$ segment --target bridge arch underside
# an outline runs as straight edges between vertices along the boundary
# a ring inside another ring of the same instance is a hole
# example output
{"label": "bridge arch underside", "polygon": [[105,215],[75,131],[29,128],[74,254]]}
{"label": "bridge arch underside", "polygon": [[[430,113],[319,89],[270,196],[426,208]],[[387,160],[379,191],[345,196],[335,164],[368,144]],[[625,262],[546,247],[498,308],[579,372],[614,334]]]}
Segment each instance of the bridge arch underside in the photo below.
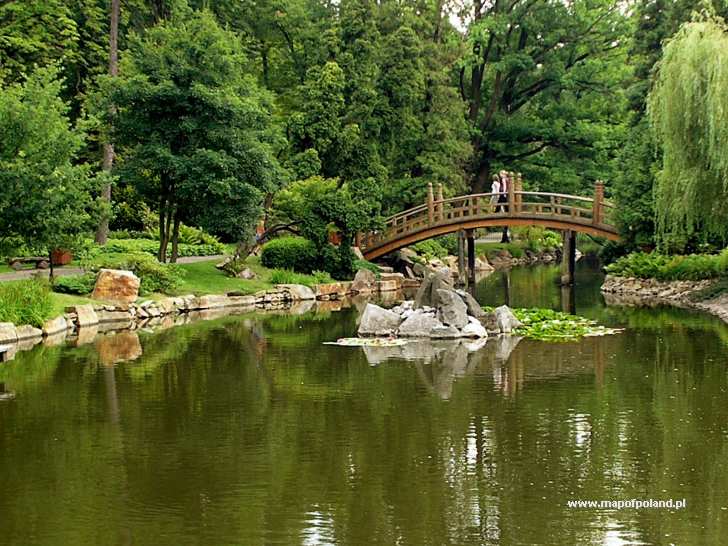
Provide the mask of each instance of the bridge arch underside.
{"label": "bridge arch underside", "polygon": [[491,227],[540,226],[546,228],[561,230],[570,230],[617,241],[620,237],[616,231],[606,228],[590,224],[564,221],[552,219],[518,217],[520,218],[497,218],[462,221],[442,225],[428,226],[420,230],[403,234],[400,238],[395,239],[378,244],[370,249],[365,249],[363,253],[366,260],[373,260],[417,242],[463,230]]}

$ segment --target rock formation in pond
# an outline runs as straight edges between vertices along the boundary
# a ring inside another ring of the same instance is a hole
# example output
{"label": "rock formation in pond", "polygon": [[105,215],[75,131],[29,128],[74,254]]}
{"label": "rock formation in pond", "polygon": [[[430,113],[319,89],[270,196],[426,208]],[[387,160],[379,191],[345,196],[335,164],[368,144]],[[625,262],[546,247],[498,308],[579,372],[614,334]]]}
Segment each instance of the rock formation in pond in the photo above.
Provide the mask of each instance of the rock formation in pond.
{"label": "rock formation in pond", "polygon": [[466,292],[454,289],[450,276],[443,270],[428,275],[420,287],[414,301],[406,301],[389,310],[371,303],[367,304],[361,317],[358,332],[359,336],[392,336],[416,338],[446,339],[469,338],[486,338],[489,332],[500,333],[510,333],[521,325],[507,306],[500,307],[493,313],[485,313],[474,298]]}

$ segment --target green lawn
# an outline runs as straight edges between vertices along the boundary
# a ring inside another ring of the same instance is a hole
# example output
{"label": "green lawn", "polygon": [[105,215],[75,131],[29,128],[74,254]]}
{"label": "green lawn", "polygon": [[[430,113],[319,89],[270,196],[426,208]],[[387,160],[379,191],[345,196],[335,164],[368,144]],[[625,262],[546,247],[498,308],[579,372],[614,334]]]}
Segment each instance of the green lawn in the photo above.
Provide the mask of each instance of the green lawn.
{"label": "green lawn", "polygon": [[229,277],[214,267],[218,260],[203,261],[187,264],[181,264],[177,266],[185,272],[183,279],[176,291],[178,295],[192,293],[196,295],[211,294],[219,294],[231,291],[239,291],[251,294],[261,290],[271,288],[270,277],[271,271],[263,267],[257,257],[248,257],[246,264],[259,278],[251,280],[238,279]]}
{"label": "green lawn", "polygon": [[53,318],[63,314],[67,306],[90,304],[99,304],[100,302],[87,297],[77,295],[56,293],[52,291],[51,295],[53,306],[53,312],[50,318]]}

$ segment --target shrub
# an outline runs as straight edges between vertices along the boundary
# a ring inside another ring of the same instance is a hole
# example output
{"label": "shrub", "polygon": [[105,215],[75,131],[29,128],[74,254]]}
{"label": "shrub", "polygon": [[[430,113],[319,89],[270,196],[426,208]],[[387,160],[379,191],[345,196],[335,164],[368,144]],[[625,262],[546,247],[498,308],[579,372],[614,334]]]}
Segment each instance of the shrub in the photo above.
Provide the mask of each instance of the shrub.
{"label": "shrub", "polygon": [[159,263],[154,257],[144,253],[135,253],[123,254],[119,253],[99,256],[90,263],[85,265],[86,269],[97,271],[102,268],[129,270],[133,271],[140,279],[140,294],[144,295],[155,292],[169,293],[178,287],[183,271],[175,265]]}
{"label": "shrub", "polygon": [[309,287],[318,284],[323,284],[335,282],[327,272],[319,271],[315,271],[310,275],[297,273],[289,269],[276,269],[272,271],[270,278],[270,282],[274,284],[301,284]]}
{"label": "shrub", "polygon": [[[129,253],[136,253],[143,252],[155,257],[158,253],[159,245],[158,241],[147,239],[110,239],[105,246],[97,250],[98,254]],[[207,256],[221,254],[225,252],[225,245],[219,242],[214,243],[194,244],[180,243],[178,246],[178,256],[182,257],[187,256]],[[167,254],[171,256],[171,245],[169,245]]]}
{"label": "shrub", "polygon": [[28,324],[40,328],[44,322],[50,318],[53,310],[49,284],[45,281],[36,279],[5,283],[0,286],[0,322],[11,322],[17,325]]}
{"label": "shrub", "polygon": [[676,280],[700,280],[728,276],[728,248],[718,255],[698,254],[670,256],[655,252],[651,253],[632,253],[619,259],[606,267],[606,271],[613,275],[623,277],[652,278],[665,281]]}
{"label": "shrub", "polygon": [[379,279],[381,275],[380,268],[375,264],[366,260],[356,259],[353,264],[353,268],[354,272],[363,269],[368,270],[374,273],[377,279]]}
{"label": "shrub", "polygon": [[436,240],[432,239],[421,241],[415,244],[410,247],[418,254],[426,258],[427,260],[435,258],[443,258],[449,254],[448,250],[444,247]]}
{"label": "shrub", "polygon": [[95,273],[87,273],[83,275],[66,276],[57,278],[54,283],[53,288],[54,292],[70,294],[83,295],[91,293],[94,288],[96,277]]}
{"label": "shrub", "polygon": [[283,237],[271,241],[264,245],[261,255],[261,262],[263,266],[273,269],[288,269],[300,273],[310,273],[317,268],[319,261],[319,257],[317,249],[313,242],[302,237]]}

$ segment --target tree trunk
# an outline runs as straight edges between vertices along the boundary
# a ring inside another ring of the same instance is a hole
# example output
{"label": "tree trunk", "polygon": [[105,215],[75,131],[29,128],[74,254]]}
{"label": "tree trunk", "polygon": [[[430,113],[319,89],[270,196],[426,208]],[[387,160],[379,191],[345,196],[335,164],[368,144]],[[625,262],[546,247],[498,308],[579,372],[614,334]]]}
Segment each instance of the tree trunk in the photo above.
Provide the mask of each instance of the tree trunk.
{"label": "tree trunk", "polygon": [[485,151],[475,148],[479,151],[476,152],[480,157],[476,171],[475,176],[472,181],[471,186],[472,193],[483,193],[489,191],[488,188],[490,176],[490,162],[484,158]]}
{"label": "tree trunk", "polygon": [[[111,0],[111,13],[109,39],[109,72],[110,76],[114,77],[118,75],[118,34],[120,7],[120,0]],[[103,217],[100,219],[95,236],[95,242],[101,245],[105,245],[108,239],[109,229],[109,213],[104,213]],[[113,144],[109,142],[104,144],[103,151],[102,167],[105,172],[109,173],[113,167],[114,149]],[[101,199],[110,205],[111,199],[111,187],[110,183],[106,183],[101,190]]]}
{"label": "tree trunk", "polygon": [[172,235],[172,252],[171,256],[170,263],[176,263],[178,256],[178,243],[179,235],[180,221],[179,214],[175,212],[173,224],[174,224]]}
{"label": "tree trunk", "polygon": [[54,283],[54,268],[52,250],[48,250],[49,264],[49,281],[51,285],[51,287]]}
{"label": "tree trunk", "polygon": [[166,231],[165,221],[166,215],[166,199],[161,196],[159,206],[159,238],[160,244],[158,252],[158,261],[164,262],[164,259],[166,251],[166,239],[165,241]]}

